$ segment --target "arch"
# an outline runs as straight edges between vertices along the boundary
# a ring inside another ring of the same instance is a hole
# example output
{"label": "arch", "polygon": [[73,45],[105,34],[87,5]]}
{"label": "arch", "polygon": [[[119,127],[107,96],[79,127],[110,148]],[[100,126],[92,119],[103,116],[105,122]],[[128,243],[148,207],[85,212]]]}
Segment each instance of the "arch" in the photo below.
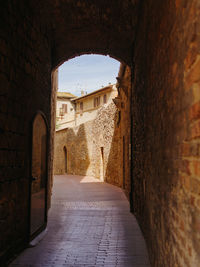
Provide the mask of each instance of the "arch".
{"label": "arch", "polygon": [[44,112],[40,110],[37,110],[33,117],[31,121],[31,126],[33,131],[33,124],[37,117],[40,116],[41,116],[45,124],[47,129],[47,134],[49,138],[49,124],[46,116]]}
{"label": "arch", "polygon": [[94,54],[109,55],[123,63],[130,66],[131,62],[131,58],[137,20],[138,5],[137,1],[121,0],[117,1],[113,0],[105,1],[96,1],[92,0],[84,1],[72,0],[64,1],[59,0],[55,1],[51,1],[51,18],[53,25],[53,35],[52,37],[54,41],[52,49],[52,69],[54,69],[67,60],[83,54]]}
{"label": "arch", "polygon": [[48,170],[48,166],[47,162],[48,154],[48,126],[45,114],[39,110],[35,115],[32,121],[32,138],[31,142],[32,146],[31,151],[31,175],[30,184],[30,203],[29,207],[30,213],[30,239],[34,238],[34,237],[46,227],[47,219],[47,200]]}
{"label": "arch", "polygon": [[57,59],[53,64],[52,68],[53,71],[57,69],[59,67],[64,63],[69,60],[74,59],[72,58],[78,57],[84,55],[97,55],[108,56],[118,61],[123,64],[130,66],[131,63],[129,59],[129,61],[124,61],[124,58],[122,58],[118,56],[114,55],[110,53],[104,54],[103,52],[94,50],[92,48],[90,52],[86,51],[83,50],[85,49],[82,49],[77,52],[71,53],[70,54],[68,50],[62,57],[62,58]]}

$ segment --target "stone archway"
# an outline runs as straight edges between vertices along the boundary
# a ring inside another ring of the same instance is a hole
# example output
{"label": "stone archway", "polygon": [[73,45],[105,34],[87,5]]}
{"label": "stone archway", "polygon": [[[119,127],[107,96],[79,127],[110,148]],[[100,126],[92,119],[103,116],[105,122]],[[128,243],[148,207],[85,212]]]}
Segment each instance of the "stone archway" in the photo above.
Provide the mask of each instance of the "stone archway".
{"label": "stone archway", "polygon": [[51,20],[53,27],[53,36],[54,40],[52,53],[53,59],[53,67],[56,67],[65,61],[79,55],[95,53],[96,54],[109,55],[122,62],[129,65],[131,64],[131,58],[133,43],[135,35],[137,20],[137,13],[139,8],[138,1],[121,0],[119,1],[110,0],[109,3],[106,1],[88,0],[90,1],[65,1],[60,0],[56,1],[48,1],[51,7]]}
{"label": "stone archway", "polygon": [[196,266],[199,262],[199,182],[199,140],[200,136],[199,117],[200,86],[199,81],[199,49],[200,45],[199,24],[200,13],[199,0],[184,1],[178,0],[108,0],[43,0],[23,0],[21,1],[2,1],[0,11],[1,22],[0,31],[0,78],[1,82],[0,93],[0,137],[1,161],[0,206],[1,240],[0,253],[3,263],[13,253],[27,242],[30,159],[30,121],[36,111],[41,110],[46,114],[48,123],[51,127],[50,153],[48,157],[50,182],[52,174],[53,135],[53,102],[51,88],[52,84],[51,75],[59,64],[75,56],[85,53],[97,53],[111,56],[132,67],[132,77],[135,83],[131,91],[134,110],[133,128],[131,134],[135,144],[131,149],[135,157],[131,159],[135,180],[133,201],[138,219],[148,241],[152,263],[156,266]]}

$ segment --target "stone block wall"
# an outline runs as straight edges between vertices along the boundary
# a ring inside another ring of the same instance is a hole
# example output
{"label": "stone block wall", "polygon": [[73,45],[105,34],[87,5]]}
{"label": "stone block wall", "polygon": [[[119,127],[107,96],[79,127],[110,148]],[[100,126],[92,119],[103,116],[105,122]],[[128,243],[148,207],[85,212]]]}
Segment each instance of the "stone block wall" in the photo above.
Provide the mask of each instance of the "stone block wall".
{"label": "stone block wall", "polygon": [[122,170],[119,161],[121,161],[121,150],[120,129],[117,123],[117,117],[118,111],[113,103],[105,107],[99,109],[96,119],[87,122],[78,126],[59,131],[56,132],[55,139],[54,169],[54,174],[61,174],[65,173],[65,158],[64,147],[67,151],[67,173],[71,174],[92,176],[116,185],[122,185]]}
{"label": "stone block wall", "polygon": [[[50,115],[51,101],[51,62],[50,58],[51,52],[50,45],[50,41],[48,37],[48,25],[43,17],[34,8],[30,1],[25,1],[1,1],[0,8],[0,16],[1,20],[0,27],[0,265],[4,266],[5,259],[26,244],[29,234],[29,185],[30,175],[32,120],[37,111],[40,110],[46,115],[49,127],[51,127]],[[37,8],[41,9],[39,3]]]}
{"label": "stone block wall", "polygon": [[195,267],[199,266],[200,258],[200,152],[200,39],[200,4],[199,0],[185,1],[180,0],[160,1],[149,0],[141,2],[141,15],[139,19],[138,28],[134,49],[133,86],[132,110],[133,114],[133,130],[132,134],[133,142],[133,189],[134,193],[133,202],[134,211],[143,229],[148,245],[152,266],[190,266]]}
{"label": "stone block wall", "polygon": [[[119,112],[113,102],[108,107],[100,109],[98,113],[97,117],[94,121],[93,132],[93,137],[95,138],[93,144],[93,157],[92,157],[94,164],[96,170],[97,168],[97,174],[101,169],[100,161],[101,153],[103,154],[103,162],[104,181],[115,185],[122,186],[122,170],[119,164],[121,160],[121,152],[120,133],[120,129],[118,123],[118,114]],[[96,153],[100,148],[104,150],[100,153],[100,157]],[[99,173],[97,177],[101,178]],[[98,163],[97,167],[95,165]]]}
{"label": "stone block wall", "polygon": [[131,190],[130,171],[130,103],[131,81],[131,71],[129,67],[125,65],[121,65],[122,70],[119,71],[120,81],[118,85],[119,89],[119,94],[120,104],[117,108],[113,103],[99,109],[96,118],[81,125],[63,130],[57,131],[55,135],[54,174],[64,174],[66,171],[66,167],[65,148],[67,152],[67,173],[81,175],[91,175],[112,184],[122,187],[125,191],[128,198]]}
{"label": "stone block wall", "polygon": [[[48,160],[49,174],[51,174],[54,114],[51,108],[54,104],[55,97],[52,91],[51,70],[66,60],[84,53],[98,53],[112,56],[131,65],[132,75],[131,105],[132,127],[132,177],[131,190],[133,194],[133,208],[147,240],[152,266],[199,266],[200,245],[200,212],[199,208],[200,198],[199,150],[200,144],[199,104],[200,98],[199,70],[200,60],[200,0],[178,0],[116,1],[73,1],[25,0],[17,1],[9,0],[0,2],[0,175],[0,264],[5,266],[5,259],[25,244],[29,235],[29,189],[31,150],[31,122],[37,111],[41,110],[46,115],[52,137],[49,141],[49,156]],[[111,147],[110,154],[114,160],[111,165],[114,170],[104,169],[109,182],[122,185],[123,171],[117,169],[117,150],[121,156],[121,148],[116,144]],[[100,134],[98,137],[98,146],[103,148],[110,136],[103,129],[103,142]],[[124,134],[120,134],[115,126],[112,144],[119,142]],[[85,170],[91,158],[84,154],[86,165],[80,167]],[[116,118],[116,125],[119,120],[119,112]],[[97,132],[98,127],[93,133],[87,133],[92,135]],[[108,167],[110,161],[105,158]],[[116,174],[111,178],[112,171]],[[80,129],[87,132],[87,128]]]}
{"label": "stone block wall", "polygon": [[122,64],[121,64],[118,76],[119,80],[118,81],[118,88],[119,93],[118,97],[120,100],[119,105],[120,117],[119,126],[120,130],[120,135],[121,157],[121,162],[120,162],[122,170],[122,188],[124,189],[127,196],[129,198],[131,191],[131,179],[130,175],[131,153],[131,100],[131,70],[129,66]]}

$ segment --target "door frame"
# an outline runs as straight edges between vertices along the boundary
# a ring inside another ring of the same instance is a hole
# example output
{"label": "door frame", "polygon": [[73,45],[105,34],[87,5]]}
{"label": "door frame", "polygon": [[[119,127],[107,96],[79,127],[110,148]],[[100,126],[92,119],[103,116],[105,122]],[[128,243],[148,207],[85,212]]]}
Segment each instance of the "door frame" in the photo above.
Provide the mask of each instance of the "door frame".
{"label": "door frame", "polygon": [[[29,140],[30,146],[30,152],[29,174],[29,190],[28,209],[28,243],[31,241],[45,229],[47,225],[47,212],[48,192],[48,184],[49,170],[48,172],[49,166],[48,156],[49,152],[49,135],[50,137],[49,130],[49,125],[45,113],[40,110],[38,110],[34,115],[31,120],[30,125],[30,132],[31,130],[30,137],[30,142]],[[36,232],[31,235],[31,204],[32,184],[32,156],[33,148],[32,144],[33,140],[33,124],[37,115],[41,115],[43,119],[46,126],[46,176],[45,189],[46,187],[45,194],[45,217],[44,223]]]}
{"label": "door frame", "polygon": [[104,174],[104,147],[102,147],[104,146],[100,147],[100,181],[103,181],[104,182],[105,175]]}

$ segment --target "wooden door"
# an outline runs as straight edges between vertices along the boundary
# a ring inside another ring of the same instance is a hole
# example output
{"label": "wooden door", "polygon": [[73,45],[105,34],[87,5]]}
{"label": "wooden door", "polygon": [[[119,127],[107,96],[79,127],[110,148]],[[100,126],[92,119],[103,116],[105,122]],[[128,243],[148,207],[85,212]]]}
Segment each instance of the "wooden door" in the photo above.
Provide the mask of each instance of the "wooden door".
{"label": "wooden door", "polygon": [[47,200],[46,196],[47,190],[47,129],[45,121],[41,114],[37,114],[33,122],[32,133],[32,161],[31,194],[31,207],[30,218],[31,216],[30,222],[30,234],[31,236],[46,226],[46,222]]}

